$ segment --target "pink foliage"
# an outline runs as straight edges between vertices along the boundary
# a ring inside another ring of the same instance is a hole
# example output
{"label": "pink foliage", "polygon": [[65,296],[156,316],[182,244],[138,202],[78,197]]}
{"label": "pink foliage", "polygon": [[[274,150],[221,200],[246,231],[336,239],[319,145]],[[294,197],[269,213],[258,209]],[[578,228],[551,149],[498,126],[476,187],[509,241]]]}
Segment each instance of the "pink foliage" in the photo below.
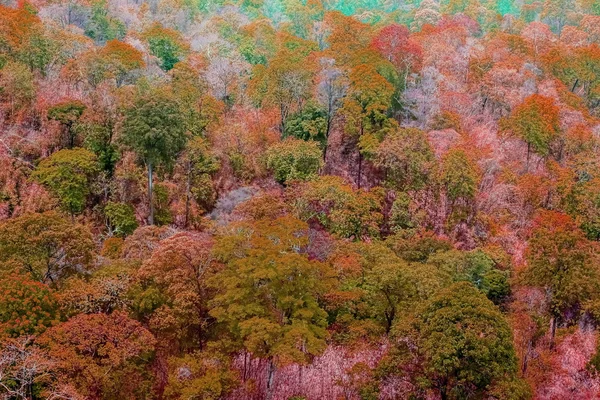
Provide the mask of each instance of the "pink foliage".
{"label": "pink foliage", "polygon": [[[386,349],[386,344],[377,348],[365,348],[354,351],[339,346],[329,346],[321,356],[315,358],[312,364],[307,366],[293,365],[283,367],[277,370],[274,382],[273,400],[286,400],[293,396],[304,396],[307,400],[334,399],[344,398],[343,382],[348,379],[347,371],[358,363],[363,363],[372,368],[376,365],[383,355]],[[247,384],[231,394],[227,399],[232,400],[246,399],[251,400],[265,399],[268,363],[264,360],[246,358],[242,355],[237,358],[235,364]],[[385,390],[390,393],[395,393],[391,386]],[[249,391],[248,386],[253,387],[254,391]],[[254,385],[247,385],[251,380]],[[355,396],[348,399],[357,399]]]}
{"label": "pink foliage", "polygon": [[586,369],[586,364],[596,351],[596,333],[592,330],[578,330],[573,334],[568,336],[561,341],[556,350],[555,361],[554,365],[557,367],[552,371],[552,375],[545,386],[538,388],[534,398],[538,400],[570,399],[585,400],[597,399],[600,398],[600,380],[596,377],[592,376]]}

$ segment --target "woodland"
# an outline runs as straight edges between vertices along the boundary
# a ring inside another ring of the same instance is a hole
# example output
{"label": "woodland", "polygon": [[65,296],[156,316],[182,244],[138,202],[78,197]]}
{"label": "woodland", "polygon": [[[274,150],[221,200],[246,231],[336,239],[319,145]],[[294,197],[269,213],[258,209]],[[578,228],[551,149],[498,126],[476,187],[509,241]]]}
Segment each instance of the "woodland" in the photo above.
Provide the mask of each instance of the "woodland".
{"label": "woodland", "polygon": [[0,0],[0,400],[523,400],[600,400],[600,0]]}

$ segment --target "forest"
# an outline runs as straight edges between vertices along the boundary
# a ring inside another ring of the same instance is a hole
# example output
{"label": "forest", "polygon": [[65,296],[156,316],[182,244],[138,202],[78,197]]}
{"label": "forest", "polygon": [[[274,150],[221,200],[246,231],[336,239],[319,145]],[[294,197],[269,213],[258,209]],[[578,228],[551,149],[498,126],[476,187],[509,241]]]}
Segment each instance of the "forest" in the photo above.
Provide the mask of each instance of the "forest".
{"label": "forest", "polygon": [[583,400],[600,398],[600,0],[0,0],[0,400]]}

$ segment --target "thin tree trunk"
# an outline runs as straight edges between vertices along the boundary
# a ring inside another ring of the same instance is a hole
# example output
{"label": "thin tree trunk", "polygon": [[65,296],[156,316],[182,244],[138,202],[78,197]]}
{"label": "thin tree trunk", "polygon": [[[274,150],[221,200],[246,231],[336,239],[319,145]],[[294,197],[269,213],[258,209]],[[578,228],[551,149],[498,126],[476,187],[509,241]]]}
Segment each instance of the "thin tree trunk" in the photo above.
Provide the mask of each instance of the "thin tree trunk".
{"label": "thin tree trunk", "polygon": [[148,189],[149,205],[150,211],[148,221],[149,225],[154,225],[154,215],[153,192],[153,167],[151,162],[148,162]]}
{"label": "thin tree trunk", "polygon": [[361,184],[362,166],[363,159],[362,155],[359,150],[358,169],[358,171],[357,186],[359,190],[361,188]]}
{"label": "thin tree trunk", "polygon": [[331,119],[328,115],[327,122],[325,136],[325,140],[323,152],[323,161],[326,162],[326,159],[328,147],[328,142],[331,126]]}
{"label": "thin tree trunk", "polygon": [[532,349],[533,342],[531,339],[528,343],[528,346],[523,358],[522,368],[521,369],[521,375],[524,376],[526,372],[528,367],[529,355]]}
{"label": "thin tree trunk", "polygon": [[191,192],[191,166],[189,166],[188,171],[186,183],[186,192],[185,213],[185,227],[187,228],[189,225],[190,204]]}
{"label": "thin tree trunk", "polygon": [[268,372],[267,383],[266,396],[266,400],[271,400],[273,396],[273,386],[275,374],[275,365],[273,359],[269,359],[268,362]]}
{"label": "thin tree trunk", "polygon": [[554,347],[554,342],[556,330],[556,319],[555,317],[551,317],[550,322],[550,349],[553,349]]}
{"label": "thin tree trunk", "polygon": [[246,382],[247,372],[247,355],[248,355],[247,351],[244,351],[244,360],[243,377],[243,382]]}

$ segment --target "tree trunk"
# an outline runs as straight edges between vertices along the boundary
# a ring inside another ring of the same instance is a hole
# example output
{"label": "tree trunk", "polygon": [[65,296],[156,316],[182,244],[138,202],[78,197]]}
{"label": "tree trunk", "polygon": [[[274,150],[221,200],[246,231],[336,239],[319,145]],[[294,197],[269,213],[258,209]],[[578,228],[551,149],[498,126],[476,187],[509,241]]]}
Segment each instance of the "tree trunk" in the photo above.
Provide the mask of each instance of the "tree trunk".
{"label": "tree trunk", "polygon": [[361,184],[362,166],[363,159],[362,155],[359,149],[358,167],[358,169],[357,186],[359,190],[361,188]]}
{"label": "tree trunk", "polygon": [[150,211],[148,221],[149,225],[154,225],[154,216],[153,193],[153,170],[152,163],[148,161],[148,191],[149,205]]}
{"label": "tree trunk", "polygon": [[274,362],[272,358],[271,357],[268,361],[268,372],[267,381],[266,396],[266,400],[272,400],[273,394],[273,386],[275,375],[275,366]]}
{"label": "tree trunk", "polygon": [[188,169],[188,171],[186,183],[186,192],[185,213],[185,227],[187,228],[189,225],[190,204],[191,192],[191,164]]}
{"label": "tree trunk", "polygon": [[575,82],[572,87],[571,92],[574,92],[578,84],[579,80],[578,77],[575,81]]}
{"label": "tree trunk", "polygon": [[244,359],[243,376],[243,382],[246,382],[247,372],[247,358],[248,354],[247,351],[244,351]]}
{"label": "tree trunk", "polygon": [[529,340],[527,349],[524,355],[522,365],[521,372],[521,376],[524,376],[527,370],[528,366],[529,356],[531,352],[533,344],[533,340]]}
{"label": "tree trunk", "polygon": [[445,385],[440,388],[440,396],[441,400],[448,400],[447,389]]}
{"label": "tree trunk", "polygon": [[556,330],[556,319],[553,315],[550,320],[550,349],[553,349],[554,347],[554,342]]}
{"label": "tree trunk", "polygon": [[331,119],[328,115],[327,122],[325,136],[325,140],[323,152],[323,161],[326,162],[326,159],[328,147],[328,142],[331,126]]}

